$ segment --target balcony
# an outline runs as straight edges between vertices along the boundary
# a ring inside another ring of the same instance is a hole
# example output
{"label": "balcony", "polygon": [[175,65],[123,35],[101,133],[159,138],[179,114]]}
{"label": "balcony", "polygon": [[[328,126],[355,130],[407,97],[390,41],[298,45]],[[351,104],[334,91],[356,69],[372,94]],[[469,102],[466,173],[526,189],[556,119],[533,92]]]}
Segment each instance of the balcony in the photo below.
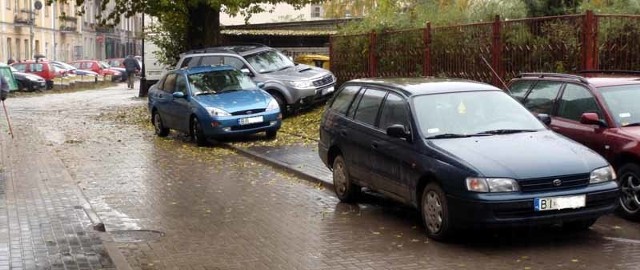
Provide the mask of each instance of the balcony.
{"label": "balcony", "polygon": [[113,26],[103,25],[97,24],[95,27],[95,31],[99,33],[113,33],[115,32],[115,28]]}
{"label": "balcony", "polygon": [[17,25],[29,25],[33,23],[34,21],[32,14],[28,12],[18,12],[20,13],[16,13],[14,19],[14,23]]}
{"label": "balcony", "polygon": [[78,30],[76,22],[72,22],[68,21],[69,22],[62,22],[60,25],[59,29],[61,32],[62,33],[68,33],[75,32]]}
{"label": "balcony", "polygon": [[62,15],[58,17],[61,22],[77,22],[77,17],[74,16]]}

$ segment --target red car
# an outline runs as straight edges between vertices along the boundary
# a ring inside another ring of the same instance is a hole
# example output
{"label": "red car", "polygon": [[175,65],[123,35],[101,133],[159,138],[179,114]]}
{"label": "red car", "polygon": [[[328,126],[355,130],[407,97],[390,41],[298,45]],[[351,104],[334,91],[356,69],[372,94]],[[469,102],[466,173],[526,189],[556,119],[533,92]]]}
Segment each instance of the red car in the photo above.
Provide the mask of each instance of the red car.
{"label": "red car", "polygon": [[45,79],[46,83],[46,89],[52,89],[54,84],[54,80],[56,77],[56,73],[54,68],[50,62],[46,61],[38,61],[38,62],[32,60],[17,62],[10,65],[17,70],[24,73],[30,73],[38,75]]}
{"label": "red car", "polygon": [[121,72],[114,70],[110,69],[110,67],[100,61],[96,60],[77,60],[79,61],[74,61],[70,63],[70,64],[79,69],[85,70],[89,70],[95,72],[101,76],[112,75],[112,81],[121,81],[123,76]]}
{"label": "red car", "polygon": [[622,216],[634,220],[640,220],[640,82],[639,77],[611,76],[585,77],[573,75],[546,73],[529,73],[522,74],[511,81],[509,87],[512,95],[533,113],[549,115],[551,120],[549,125],[552,130],[587,146],[604,157],[616,168],[618,180],[621,187],[621,192],[619,212]]}

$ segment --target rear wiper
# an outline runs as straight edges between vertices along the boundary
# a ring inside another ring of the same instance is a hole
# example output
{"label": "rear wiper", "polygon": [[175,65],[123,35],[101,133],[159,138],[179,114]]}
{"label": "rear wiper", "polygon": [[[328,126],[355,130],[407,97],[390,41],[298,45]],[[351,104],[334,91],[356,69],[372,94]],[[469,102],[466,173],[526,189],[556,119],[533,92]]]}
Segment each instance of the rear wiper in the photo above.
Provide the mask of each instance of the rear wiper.
{"label": "rear wiper", "polygon": [[196,93],[196,96],[203,95],[215,94],[218,92],[210,91],[204,91],[202,92]]}
{"label": "rear wiper", "polygon": [[496,130],[490,130],[477,133],[474,135],[493,135],[510,134],[528,132],[535,132],[539,130],[523,129],[498,129]]}
{"label": "rear wiper", "polygon": [[624,125],[623,127],[639,126],[640,126],[640,122],[635,122],[637,123],[632,123]]}

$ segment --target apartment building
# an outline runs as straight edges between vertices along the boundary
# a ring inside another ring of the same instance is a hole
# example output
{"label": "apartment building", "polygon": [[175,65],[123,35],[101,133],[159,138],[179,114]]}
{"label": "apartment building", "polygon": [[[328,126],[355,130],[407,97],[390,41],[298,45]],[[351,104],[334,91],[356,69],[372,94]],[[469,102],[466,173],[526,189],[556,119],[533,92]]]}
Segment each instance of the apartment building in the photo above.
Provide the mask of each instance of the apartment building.
{"label": "apartment building", "polygon": [[[11,58],[15,60],[31,59],[35,55],[40,54],[51,60],[71,61],[81,59],[100,59],[122,57],[128,54],[141,54],[141,48],[142,16],[138,15],[130,18],[122,18],[121,22],[114,27],[107,27],[99,26],[95,17],[100,11],[100,0],[85,0],[85,12],[83,16],[76,16],[78,7],[71,4],[54,3],[50,6],[44,4],[46,0],[0,0],[0,62],[5,62]],[[41,6],[39,10],[35,8],[36,2],[40,2]]]}

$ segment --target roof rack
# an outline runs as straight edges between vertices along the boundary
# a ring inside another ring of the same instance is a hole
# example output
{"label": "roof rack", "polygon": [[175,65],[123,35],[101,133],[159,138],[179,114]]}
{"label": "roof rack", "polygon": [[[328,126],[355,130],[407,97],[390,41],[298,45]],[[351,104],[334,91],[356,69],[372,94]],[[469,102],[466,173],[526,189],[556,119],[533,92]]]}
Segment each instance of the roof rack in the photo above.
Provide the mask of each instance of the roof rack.
{"label": "roof rack", "polygon": [[193,49],[183,53],[184,54],[208,53],[218,53],[222,52],[235,53],[239,53],[245,50],[238,50],[234,48],[247,47],[253,46],[254,48],[269,47],[265,45],[260,43],[237,43],[239,44],[234,44],[222,45],[214,47],[210,47],[198,49]]}
{"label": "roof rack", "polygon": [[584,74],[594,74],[598,73],[603,74],[623,74],[636,75],[640,75],[640,71],[630,70],[582,70],[584,71],[580,71],[577,73]]}
{"label": "roof rack", "polygon": [[525,77],[534,77],[543,78],[547,77],[556,78],[561,78],[572,79],[577,80],[583,83],[588,84],[588,81],[584,77],[577,75],[568,74],[556,73],[521,73],[516,77],[520,78]]}

